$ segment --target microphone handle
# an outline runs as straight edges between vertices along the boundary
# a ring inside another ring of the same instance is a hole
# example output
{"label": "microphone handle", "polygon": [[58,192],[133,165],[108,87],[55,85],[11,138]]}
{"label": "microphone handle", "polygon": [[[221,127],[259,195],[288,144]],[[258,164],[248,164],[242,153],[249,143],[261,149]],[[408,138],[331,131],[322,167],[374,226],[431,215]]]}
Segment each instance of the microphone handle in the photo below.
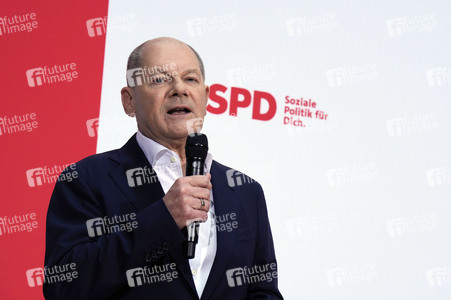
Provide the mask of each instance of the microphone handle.
{"label": "microphone handle", "polygon": [[[199,236],[198,235],[200,223],[196,221],[188,225],[187,224],[188,239],[185,245],[185,254],[186,258],[191,259],[195,257],[195,251]],[[187,158],[186,176],[200,175],[204,175],[204,161],[198,157],[192,158]]]}

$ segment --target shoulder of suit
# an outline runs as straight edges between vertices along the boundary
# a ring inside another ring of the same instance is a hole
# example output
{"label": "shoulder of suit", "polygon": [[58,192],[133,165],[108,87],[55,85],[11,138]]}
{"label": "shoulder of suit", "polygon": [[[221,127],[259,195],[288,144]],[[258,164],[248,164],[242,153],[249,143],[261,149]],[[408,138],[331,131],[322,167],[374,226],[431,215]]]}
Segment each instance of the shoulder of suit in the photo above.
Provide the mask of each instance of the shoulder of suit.
{"label": "shoulder of suit", "polygon": [[111,159],[112,156],[120,150],[121,149],[116,149],[109,151],[105,152],[91,155],[86,157],[75,163],[75,165],[78,171],[87,170],[85,171],[92,169],[99,171],[101,167],[104,171],[107,166],[112,166],[116,165]]}
{"label": "shoulder of suit", "polygon": [[226,177],[231,175],[232,174],[237,172],[243,175],[246,179],[248,183],[256,184],[256,185],[260,186],[260,185],[256,180],[244,173],[238,170],[228,166],[224,165],[220,163],[215,160],[213,160],[212,164],[212,168],[214,167],[218,169],[221,173],[225,174]]}

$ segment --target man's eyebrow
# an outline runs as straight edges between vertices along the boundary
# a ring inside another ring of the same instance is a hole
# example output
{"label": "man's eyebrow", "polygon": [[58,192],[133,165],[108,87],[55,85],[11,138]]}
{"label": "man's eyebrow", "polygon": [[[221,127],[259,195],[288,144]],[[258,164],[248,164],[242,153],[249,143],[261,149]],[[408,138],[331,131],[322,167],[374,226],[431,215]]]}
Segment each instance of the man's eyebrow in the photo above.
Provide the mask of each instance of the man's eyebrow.
{"label": "man's eyebrow", "polygon": [[164,74],[169,73],[172,71],[168,70],[156,70],[152,73],[157,74]]}
{"label": "man's eyebrow", "polygon": [[196,75],[200,75],[200,73],[201,75],[200,70],[196,69],[189,69],[182,72],[183,76],[184,75],[192,73],[196,73]]}

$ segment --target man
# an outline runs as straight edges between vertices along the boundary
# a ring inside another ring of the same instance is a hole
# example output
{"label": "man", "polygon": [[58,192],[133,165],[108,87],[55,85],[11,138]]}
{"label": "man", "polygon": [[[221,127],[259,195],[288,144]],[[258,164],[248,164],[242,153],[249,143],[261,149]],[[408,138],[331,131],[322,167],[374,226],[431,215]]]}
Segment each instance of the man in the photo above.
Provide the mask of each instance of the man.
{"label": "man", "polygon": [[[48,280],[44,286],[44,294],[47,299],[271,299],[283,299],[277,287],[276,261],[263,191],[260,185],[251,179],[212,160],[210,153],[205,160],[206,175],[184,177],[186,165],[185,146],[190,124],[204,118],[210,88],[204,84],[205,74],[203,64],[197,52],[183,42],[170,38],[157,38],[140,45],[130,55],[127,67],[128,86],[121,90],[123,108],[128,115],[137,119],[138,132],[120,149],[88,157],[74,165],[79,177],[71,182],[61,181],[56,184],[50,203],[47,218],[45,274],[47,280],[50,270],[60,275],[67,270],[76,272],[77,278],[70,280]],[[200,220],[199,239],[194,258],[189,260],[184,256],[185,228],[193,219]],[[229,182],[231,171],[241,182],[235,185]]]}

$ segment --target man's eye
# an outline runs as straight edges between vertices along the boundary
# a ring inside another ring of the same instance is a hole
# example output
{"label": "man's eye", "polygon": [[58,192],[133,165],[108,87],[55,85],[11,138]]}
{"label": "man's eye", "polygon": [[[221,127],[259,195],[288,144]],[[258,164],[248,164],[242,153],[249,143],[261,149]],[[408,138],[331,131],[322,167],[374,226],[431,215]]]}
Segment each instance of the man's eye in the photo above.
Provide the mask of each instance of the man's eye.
{"label": "man's eye", "polygon": [[197,82],[197,79],[195,78],[190,77],[186,79],[187,81],[192,82]]}
{"label": "man's eye", "polygon": [[154,84],[161,84],[165,82],[165,77],[152,77],[151,79],[151,83]]}

